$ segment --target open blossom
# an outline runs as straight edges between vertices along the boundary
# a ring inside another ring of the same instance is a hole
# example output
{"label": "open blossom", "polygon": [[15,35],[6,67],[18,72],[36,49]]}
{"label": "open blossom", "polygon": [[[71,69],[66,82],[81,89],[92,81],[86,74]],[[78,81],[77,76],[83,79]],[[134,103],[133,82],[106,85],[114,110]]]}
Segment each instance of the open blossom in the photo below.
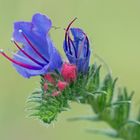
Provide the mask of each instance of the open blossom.
{"label": "open blossom", "polygon": [[[65,38],[63,46],[64,50],[69,61],[71,63],[76,65],[78,69],[78,72],[86,73],[88,71],[89,65],[90,53],[89,42],[88,38],[85,33],[84,33],[82,29],[78,28],[70,28],[70,27],[75,20],[75,18],[68,26],[65,33]],[[71,37],[72,34],[73,40]]]}
{"label": "open blossom", "polygon": [[[15,45],[19,50],[18,52],[13,55],[13,58],[8,57],[1,49],[0,54],[1,54],[13,63],[13,64],[16,69],[23,77],[28,78],[32,76],[34,76],[48,73],[54,71],[55,69],[60,70],[62,64],[62,60],[61,57],[56,49],[53,44],[49,36],[49,31],[52,27],[52,23],[51,20],[46,16],[38,13],[33,16],[33,17],[31,22],[25,22],[23,21],[19,22],[15,22],[14,24],[13,41]],[[23,47],[21,48],[18,44],[17,42],[21,43]]]}
{"label": "open blossom", "polygon": [[[14,23],[14,29],[13,36],[12,40],[14,44],[18,49],[17,53],[13,53],[13,58],[10,58],[7,54],[2,51],[4,50],[0,50],[0,54],[4,56],[6,58],[13,63],[13,65],[19,74],[26,78],[30,78],[32,76],[45,75],[45,78],[49,77],[48,78],[50,82],[54,82],[50,76],[46,75],[56,70],[60,72],[61,71],[65,80],[69,82],[75,80],[77,75],[77,71],[79,73],[87,73],[89,67],[90,51],[90,47],[88,38],[81,28],[71,28],[72,23],[76,20],[75,19],[70,23],[66,29],[64,42],[63,47],[70,64],[74,64],[69,67],[66,63],[62,66],[63,62],[60,55],[55,47],[49,35],[49,32],[52,26],[52,22],[51,21],[47,16],[37,13],[38,14],[33,15],[32,20],[31,22],[26,22],[22,21]],[[74,70],[75,68],[74,73],[70,73],[70,70],[73,66]],[[67,74],[66,72],[67,71],[62,68],[68,69],[68,70]],[[21,48],[18,43],[19,43],[23,46]]]}
{"label": "open blossom", "polygon": [[68,86],[68,83],[64,81],[60,81],[60,79],[57,84],[59,90],[62,91]]}
{"label": "open blossom", "polygon": [[68,63],[64,63],[62,67],[61,74],[65,81],[70,82],[72,82],[76,80],[77,76],[77,67],[73,64]]}

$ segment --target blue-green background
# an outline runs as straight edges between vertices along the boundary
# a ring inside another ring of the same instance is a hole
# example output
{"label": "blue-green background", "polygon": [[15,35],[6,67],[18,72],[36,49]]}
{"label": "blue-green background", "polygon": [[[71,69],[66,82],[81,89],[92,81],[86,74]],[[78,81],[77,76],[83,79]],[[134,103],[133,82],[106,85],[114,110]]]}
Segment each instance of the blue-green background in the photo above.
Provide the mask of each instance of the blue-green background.
{"label": "blue-green background", "polygon": [[[64,36],[64,29],[67,25],[74,17],[78,17],[78,20],[73,25],[83,28],[88,35],[90,39],[92,51],[103,57],[112,69],[114,76],[119,76],[119,80],[118,85],[127,85],[131,91],[131,89],[136,91],[134,100],[132,117],[136,115],[137,110],[140,105],[140,39],[140,0],[0,0],[0,48],[2,48],[10,55],[10,50],[15,50],[14,46],[10,41],[11,36],[13,29],[13,22],[20,20],[30,20],[33,14],[39,12],[46,14],[52,19],[54,26],[62,27],[57,30],[52,29],[51,35],[57,47],[63,55],[62,48],[62,44]],[[87,133],[83,130],[86,128],[98,128],[109,127],[104,123],[99,123],[83,122],[71,123],[66,121],[66,118],[73,116],[88,114],[92,113],[89,107],[72,103],[72,110],[63,113],[58,117],[58,121],[48,127],[37,121],[26,117],[27,113],[25,111],[27,98],[34,89],[34,88],[39,87],[39,78],[24,79],[17,73],[10,63],[0,56],[0,140],[73,140],[113,140],[105,136],[101,136]],[[91,58],[93,63],[94,57],[92,54]]]}

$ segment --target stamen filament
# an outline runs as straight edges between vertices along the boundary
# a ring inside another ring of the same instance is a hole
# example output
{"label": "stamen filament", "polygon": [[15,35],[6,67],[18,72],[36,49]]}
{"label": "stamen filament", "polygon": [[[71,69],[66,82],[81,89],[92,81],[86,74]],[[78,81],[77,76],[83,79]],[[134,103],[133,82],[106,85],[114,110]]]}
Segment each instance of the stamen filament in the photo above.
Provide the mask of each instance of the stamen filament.
{"label": "stamen filament", "polygon": [[18,49],[25,55],[30,59],[37,64],[41,66],[43,66],[45,65],[36,60],[27,53],[21,48],[20,47],[14,40],[13,42]]}
{"label": "stamen filament", "polygon": [[19,30],[19,32],[21,32],[23,36],[28,43],[32,48],[40,57],[41,58],[48,63],[50,62],[38,51],[27,37],[22,31],[23,30]]}
{"label": "stamen filament", "polygon": [[41,68],[37,66],[34,66],[23,63],[15,60],[11,58],[7,55],[1,50],[0,51],[1,56],[2,55],[7,59],[13,63],[25,68],[33,70],[40,70]]}
{"label": "stamen filament", "polygon": [[66,34],[67,32],[68,31],[70,27],[74,22],[77,18],[76,16],[69,24],[66,30]]}
{"label": "stamen filament", "polygon": [[71,21],[66,29],[65,34],[65,39],[66,43],[65,41],[66,48],[66,52],[68,49],[68,45],[67,47],[68,44],[67,43],[68,31],[70,27],[74,22],[77,18],[78,17],[75,18]]}
{"label": "stamen filament", "polygon": [[77,54],[76,50],[75,45],[73,42],[73,41],[68,34],[68,43],[69,41],[72,45],[75,53],[75,57],[77,58]]}

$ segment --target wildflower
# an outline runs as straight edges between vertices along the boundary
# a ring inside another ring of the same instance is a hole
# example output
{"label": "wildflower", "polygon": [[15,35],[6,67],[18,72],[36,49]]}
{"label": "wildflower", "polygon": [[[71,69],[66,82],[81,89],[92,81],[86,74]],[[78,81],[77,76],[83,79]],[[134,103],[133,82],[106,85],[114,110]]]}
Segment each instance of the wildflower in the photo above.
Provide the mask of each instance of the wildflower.
{"label": "wildflower", "polygon": [[63,81],[61,81],[59,80],[57,84],[59,90],[62,91],[66,88],[67,85],[68,87],[68,83]]}
{"label": "wildflower", "polygon": [[[62,64],[62,60],[61,57],[56,49],[53,44],[49,36],[49,31],[52,27],[52,23],[51,20],[46,16],[38,13],[33,16],[33,17],[31,22],[22,22],[24,21],[14,23],[13,42],[15,45],[19,50],[18,52],[13,55],[13,58],[11,58],[1,50],[0,54],[7,58],[7,59],[13,63],[13,65],[16,69],[22,76],[26,78],[31,78],[29,77],[34,76],[48,73],[54,71],[55,69],[60,70]],[[21,48],[18,44],[17,42],[21,43],[23,47]]]}
{"label": "wildflower", "polygon": [[64,63],[62,67],[61,74],[63,76],[64,80],[68,82],[72,82],[76,80],[77,76],[77,69],[75,65],[73,64],[68,63]]}
{"label": "wildflower", "polygon": [[[77,28],[70,28],[70,27],[72,24],[76,19],[76,17],[68,26],[65,33],[65,38],[63,46],[64,50],[69,61],[71,63],[76,65],[78,69],[78,72],[86,73],[88,70],[89,64],[90,52],[90,48],[88,47],[90,47],[88,38],[86,34],[81,30],[83,29]],[[73,40],[71,37],[72,34]]]}

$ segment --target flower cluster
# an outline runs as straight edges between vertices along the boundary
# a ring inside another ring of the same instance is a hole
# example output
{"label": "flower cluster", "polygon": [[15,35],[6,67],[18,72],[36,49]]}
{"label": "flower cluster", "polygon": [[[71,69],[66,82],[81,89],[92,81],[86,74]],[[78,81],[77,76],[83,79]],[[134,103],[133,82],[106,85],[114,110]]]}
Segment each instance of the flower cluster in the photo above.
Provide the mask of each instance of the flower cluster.
{"label": "flower cluster", "polygon": [[[49,35],[49,32],[52,27],[52,23],[50,19],[46,16],[39,13],[38,13],[33,16],[33,17],[31,22],[26,22],[22,21],[14,23],[14,29],[13,34],[12,41],[17,48],[19,48],[17,52],[13,54],[13,58],[9,57],[1,48],[0,53],[2,55],[10,61],[11,61],[14,67],[20,75],[21,75],[26,78],[29,78],[33,76],[44,75],[44,79],[46,79],[51,83],[57,86],[59,90],[60,91],[64,90],[66,86],[70,83],[75,81],[78,74],[81,73],[86,74],[88,70],[89,66],[90,50],[89,45],[89,41],[87,35],[79,28],[71,28],[72,23],[76,20],[76,18],[69,24],[65,31],[65,36],[63,46],[64,50],[69,62],[63,61],[61,56],[58,51],[55,47]],[[57,78],[57,82],[52,78],[51,73],[55,73],[55,70],[59,72],[63,78],[63,80]],[[48,85],[44,82],[44,90],[48,90]],[[58,95],[58,91],[55,91],[54,95]],[[22,46],[21,48],[19,44],[19,42]]]}
{"label": "flower cluster", "polygon": [[61,93],[68,85],[76,80],[77,76],[77,69],[75,65],[68,63],[64,63],[61,70],[61,77],[53,78],[53,74],[55,73],[49,74],[45,74],[43,78],[46,81],[43,84],[43,90],[47,92],[49,88],[48,84],[52,84],[55,87],[57,87],[57,91],[54,87],[54,89],[52,89],[52,94],[50,95],[55,96],[56,96],[60,94],[61,94]]}
{"label": "flower cluster", "polygon": [[1,48],[0,54],[10,61],[13,65],[13,66],[20,75],[26,78],[29,78],[33,76],[41,76],[41,87],[39,92],[37,91],[30,96],[29,100],[37,103],[36,111],[35,116],[38,116],[43,122],[47,123],[51,123],[57,116],[57,114],[63,111],[69,107],[69,101],[74,99],[81,95],[75,91],[75,87],[81,89],[82,89],[78,78],[82,75],[86,76],[89,72],[89,68],[90,50],[89,41],[87,36],[82,29],[78,28],[71,28],[72,25],[76,18],[72,21],[69,24],[65,30],[64,38],[64,42],[62,44],[65,53],[68,60],[62,59],[62,57],[54,45],[50,37],[49,32],[52,27],[52,23],[50,19],[46,16],[39,13],[33,15],[31,22],[18,21],[14,23],[14,29],[12,38],[12,42],[18,50],[16,53],[13,53],[13,57],[9,57]]}

